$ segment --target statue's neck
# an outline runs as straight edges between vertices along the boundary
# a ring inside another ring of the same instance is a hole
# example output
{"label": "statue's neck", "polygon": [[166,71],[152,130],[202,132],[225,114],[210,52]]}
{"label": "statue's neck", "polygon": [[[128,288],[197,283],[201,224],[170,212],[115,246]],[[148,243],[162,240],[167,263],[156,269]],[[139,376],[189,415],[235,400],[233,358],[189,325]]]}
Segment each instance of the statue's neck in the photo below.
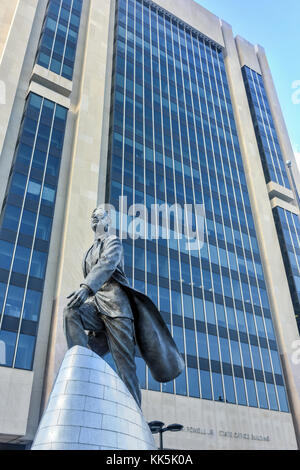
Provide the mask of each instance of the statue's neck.
{"label": "statue's neck", "polygon": [[98,233],[96,230],[94,238],[94,242],[98,241],[102,241],[106,238],[108,237],[109,233],[110,232],[106,232]]}

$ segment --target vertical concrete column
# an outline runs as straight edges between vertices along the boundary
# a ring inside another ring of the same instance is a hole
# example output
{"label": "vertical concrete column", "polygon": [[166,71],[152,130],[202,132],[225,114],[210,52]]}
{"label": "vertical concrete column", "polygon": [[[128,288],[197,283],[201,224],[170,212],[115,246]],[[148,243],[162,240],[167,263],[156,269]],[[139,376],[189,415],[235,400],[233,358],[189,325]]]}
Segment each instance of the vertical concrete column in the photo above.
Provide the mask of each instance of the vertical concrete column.
{"label": "vertical concrete column", "polygon": [[52,316],[52,324],[48,350],[47,366],[45,376],[43,405],[47,401],[49,394],[67,347],[63,331],[63,310],[67,303],[66,297],[72,292],[78,288],[83,279],[81,262],[85,252],[93,242],[93,234],[90,228],[90,216],[98,201],[98,187],[105,184],[106,174],[99,171],[101,159],[106,159],[107,155],[103,149],[103,132],[107,145],[109,127],[107,123],[109,116],[108,96],[111,92],[111,77],[109,80],[106,72],[108,60],[112,60],[112,53],[113,43],[109,41],[112,27],[109,21],[113,19],[114,0],[90,0],[89,14],[86,24],[86,39],[83,54],[84,58],[78,79],[81,83],[76,107],[70,109],[76,116],[76,125],[74,133],[66,135],[66,141],[73,139],[73,150],[69,169],[68,190],[65,202],[61,201],[64,211],[63,233],[58,257],[59,263],[56,291]]}
{"label": "vertical concrete column", "polygon": [[293,307],[275,226],[261,162],[260,156],[246,94],[237,50],[231,26],[222,21],[222,28],[225,45],[224,57],[240,144],[251,205],[253,213],[270,303],[279,349],[289,393],[289,399],[292,411],[296,433],[299,446],[300,440],[300,380],[299,367],[294,367],[293,358],[295,341],[299,338]]}
{"label": "vertical concrete column", "polygon": [[1,2],[0,17],[0,62],[1,62],[6,43],[13,20],[13,17],[15,13],[17,4],[18,4],[18,0],[4,0]]}
{"label": "vertical concrete column", "polygon": [[[264,48],[259,45],[255,47],[262,74],[266,92],[268,99],[281,150],[285,161],[292,161],[292,172],[299,195],[300,193],[300,175],[292,146],[290,140],[284,118],[272,76]],[[287,169],[288,178],[290,178],[289,170]],[[291,181],[291,186],[294,192],[294,186]]]}
{"label": "vertical concrete column", "polygon": [[0,205],[2,204],[14,151],[15,140],[10,144],[9,151],[3,152],[5,139],[10,140],[10,130],[8,130],[8,126],[11,119],[15,99],[20,85],[22,68],[38,4],[38,0],[24,0],[17,2],[13,0],[1,2],[0,27],[0,41],[4,41],[0,46],[2,46],[2,54],[0,62],[0,163]]}

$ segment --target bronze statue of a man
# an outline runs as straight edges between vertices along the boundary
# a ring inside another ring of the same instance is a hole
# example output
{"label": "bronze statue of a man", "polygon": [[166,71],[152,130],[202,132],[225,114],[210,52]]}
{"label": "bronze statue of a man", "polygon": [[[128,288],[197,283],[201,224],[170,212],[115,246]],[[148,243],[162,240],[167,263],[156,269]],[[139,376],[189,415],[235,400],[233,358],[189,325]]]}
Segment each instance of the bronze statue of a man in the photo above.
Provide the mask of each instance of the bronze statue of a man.
{"label": "bronze statue of a man", "polygon": [[92,212],[91,225],[95,235],[94,243],[85,256],[83,262],[83,269],[84,279],[78,290],[69,296],[69,302],[64,311],[64,329],[68,347],[77,345],[88,347],[102,357],[110,350],[119,375],[140,407],[141,397],[138,379],[136,375],[135,354],[135,343],[139,346],[141,354],[149,367],[154,378],[160,382],[167,382],[177,377],[183,369],[184,363],[171,336],[167,327],[155,305],[146,295],[130,287],[129,283],[124,272],[124,263],[123,248],[120,240],[117,236],[110,234],[109,226],[110,222],[108,213],[99,206]]}

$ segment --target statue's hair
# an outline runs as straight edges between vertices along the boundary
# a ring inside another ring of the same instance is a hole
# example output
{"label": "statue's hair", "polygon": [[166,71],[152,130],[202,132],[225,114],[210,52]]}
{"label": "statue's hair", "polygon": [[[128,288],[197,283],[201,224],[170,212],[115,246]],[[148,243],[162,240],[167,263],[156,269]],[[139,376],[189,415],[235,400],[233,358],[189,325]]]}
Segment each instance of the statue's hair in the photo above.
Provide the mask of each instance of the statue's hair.
{"label": "statue's hair", "polygon": [[93,210],[92,215],[98,210],[100,210],[108,216],[109,216],[109,215],[108,211],[103,208],[101,204],[100,206],[98,206]]}

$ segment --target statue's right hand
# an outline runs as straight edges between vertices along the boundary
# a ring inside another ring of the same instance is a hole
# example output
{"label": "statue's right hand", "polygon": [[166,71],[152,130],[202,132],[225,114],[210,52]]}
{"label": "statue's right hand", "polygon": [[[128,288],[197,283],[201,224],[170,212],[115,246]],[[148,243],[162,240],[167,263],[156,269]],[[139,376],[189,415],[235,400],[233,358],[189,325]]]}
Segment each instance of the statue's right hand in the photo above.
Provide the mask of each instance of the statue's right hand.
{"label": "statue's right hand", "polygon": [[70,298],[68,305],[69,308],[76,307],[80,307],[85,301],[89,295],[89,291],[87,287],[81,287],[79,290],[74,292],[67,297],[68,298]]}

